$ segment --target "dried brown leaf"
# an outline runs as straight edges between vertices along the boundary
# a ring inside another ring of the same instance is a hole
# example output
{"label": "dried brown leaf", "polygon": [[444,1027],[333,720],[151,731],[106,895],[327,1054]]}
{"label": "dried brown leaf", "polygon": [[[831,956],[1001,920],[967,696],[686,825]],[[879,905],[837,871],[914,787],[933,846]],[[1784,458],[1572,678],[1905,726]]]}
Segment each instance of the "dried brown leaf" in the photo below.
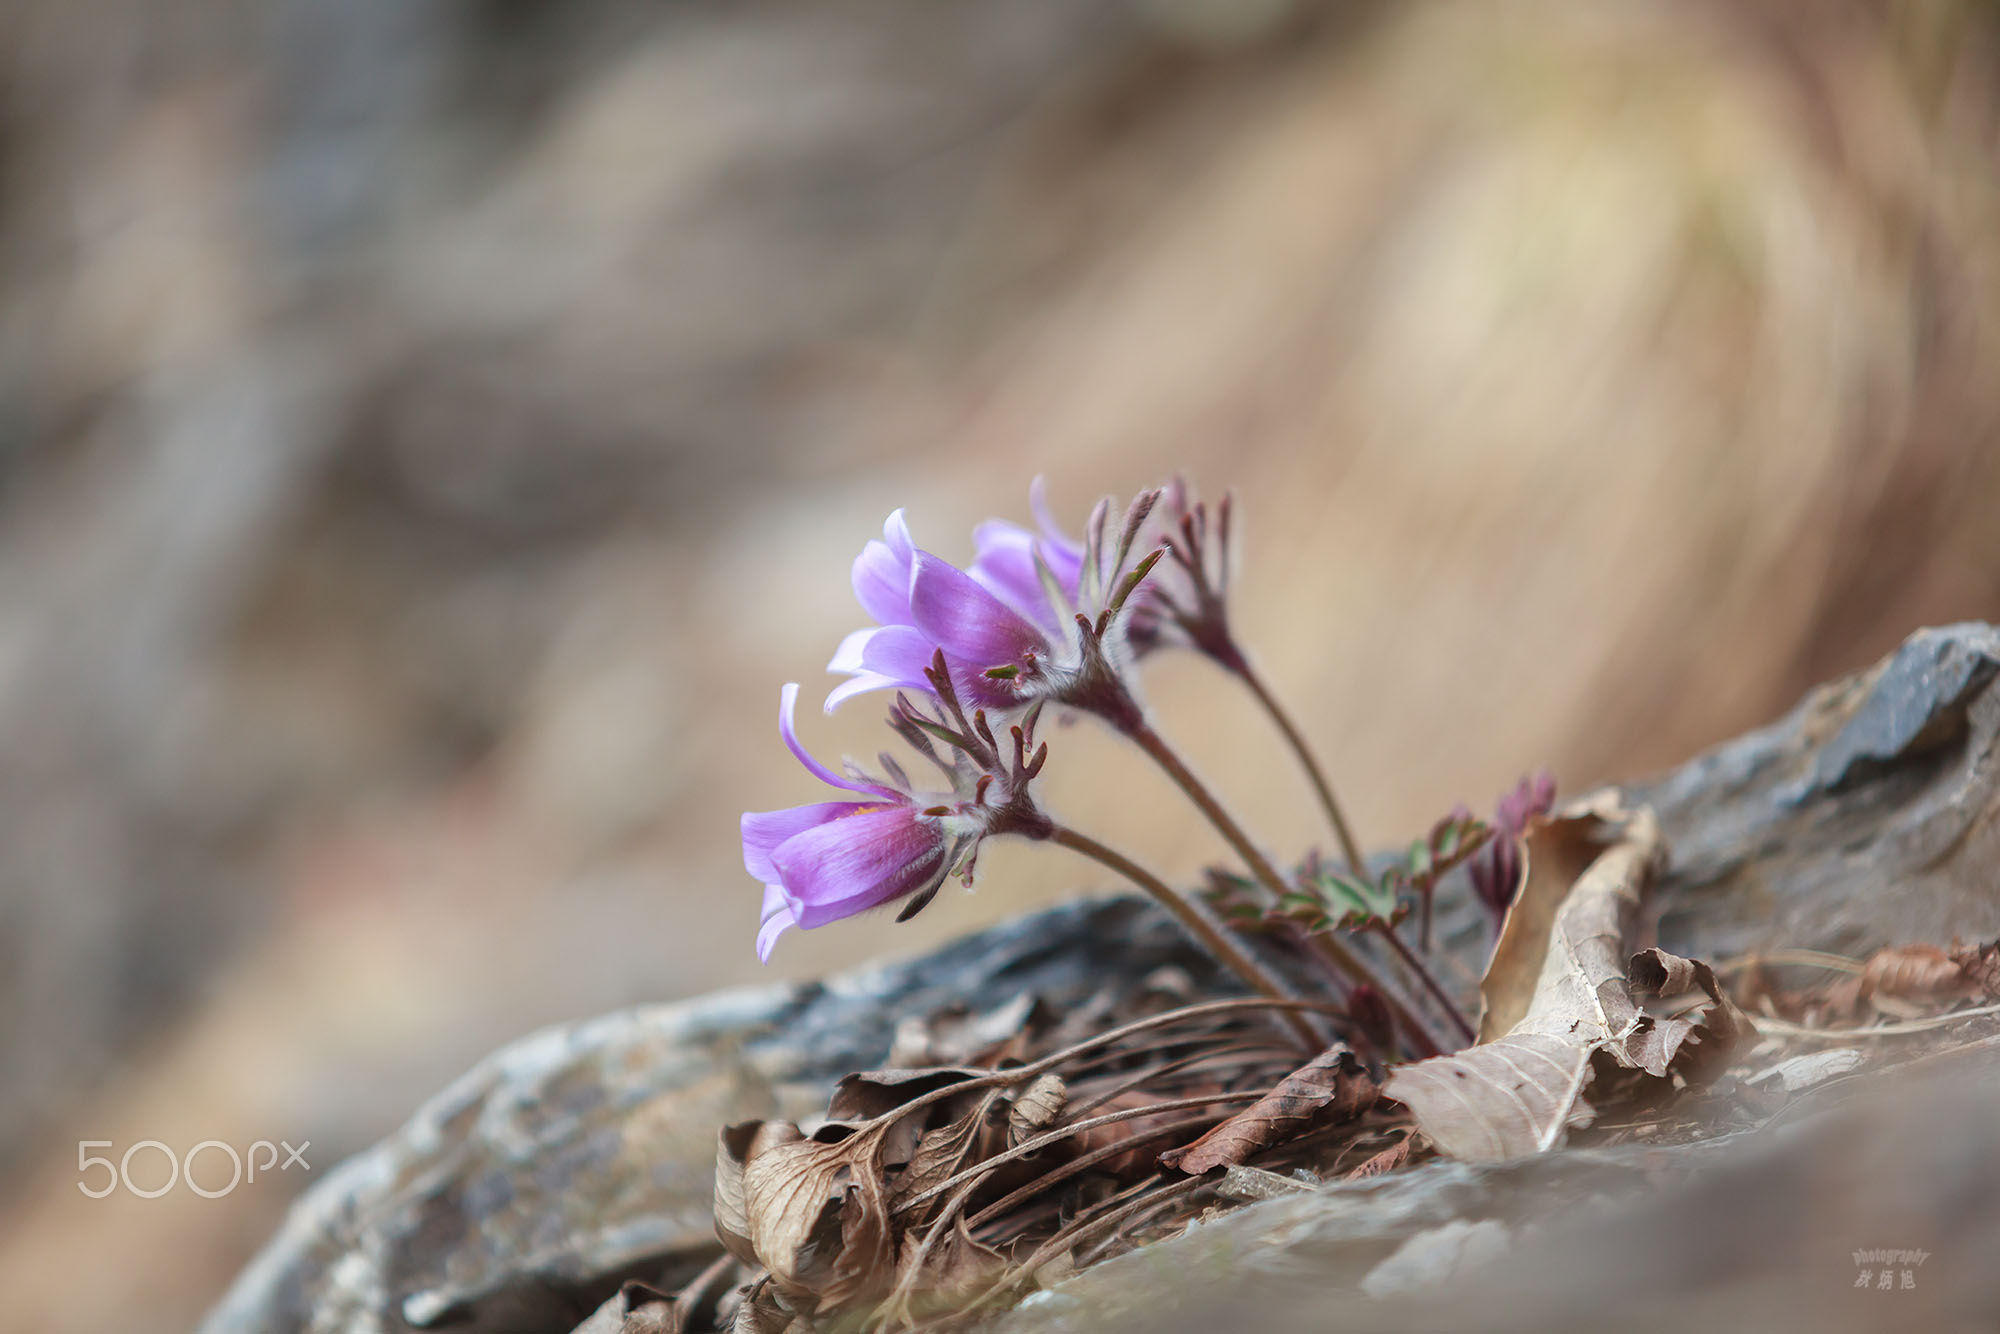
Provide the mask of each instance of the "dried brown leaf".
{"label": "dried brown leaf", "polygon": [[[1116,1145],[1136,1143],[1135,1147],[1098,1160],[1096,1170],[1113,1177],[1124,1178],[1150,1174],[1158,1161],[1156,1150],[1144,1138],[1183,1118],[1185,1112],[1163,1111],[1081,1131],[1070,1141],[1077,1156],[1084,1157]],[[1092,1117],[1153,1107],[1160,1101],[1156,1095],[1143,1089],[1135,1088],[1115,1094],[1093,1107]],[[1221,1091],[1217,1089],[1203,1089],[1199,1092]]]}
{"label": "dried brown leaf", "polygon": [[574,1329],[570,1334],[682,1334],[686,1324],[675,1298],[638,1281],[627,1281],[618,1292],[600,1306],[592,1316]]}
{"label": "dried brown leaf", "polygon": [[1744,1005],[1760,1005],[1770,1013],[1815,1027],[1850,1024],[1875,1012],[1906,1020],[1937,1014],[1965,1000],[2000,997],[2000,941],[1983,945],[1942,947],[1918,943],[1882,947],[1845,975],[1793,991],[1773,986],[1761,963],[1748,971],[1737,987]]}
{"label": "dried brown leaf", "polygon": [[1343,1179],[1349,1181],[1368,1179],[1402,1167],[1407,1163],[1414,1152],[1420,1138],[1415,1132],[1405,1135],[1395,1143],[1381,1150],[1349,1172]]}
{"label": "dried brown leaf", "polygon": [[881,1157],[884,1126],[878,1124],[836,1140],[806,1139],[772,1145],[750,1156],[743,1169],[741,1190],[748,1222],[747,1236],[756,1258],[786,1292],[805,1293],[837,1305],[886,1280],[893,1254]]}
{"label": "dried brown leaf", "polygon": [[[923,1133],[906,1167],[895,1182],[891,1196],[892,1207],[901,1208],[896,1202],[923,1195],[977,1160],[983,1159],[1000,1147],[1001,1133],[994,1114],[1002,1096],[999,1090],[991,1090],[972,1109],[954,1121]],[[912,1219],[922,1222],[944,1204],[943,1196],[932,1196]]]}
{"label": "dried brown leaf", "polygon": [[1005,1256],[973,1237],[962,1215],[954,1216],[935,1239],[926,1246],[924,1236],[914,1231],[904,1237],[898,1263],[896,1294],[890,1305],[906,1324],[913,1324],[925,1314],[957,1310],[968,1299],[989,1286],[1007,1267]]}
{"label": "dried brown leaf", "polygon": [[1544,1152],[1555,1145],[1570,1126],[1587,1124],[1591,1114],[1580,1098],[1591,1074],[1592,1044],[1532,1033],[1503,1037],[1454,1054],[1396,1068],[1384,1086],[1384,1094],[1410,1107],[1420,1126],[1443,1153],[1467,1162],[1493,1162]]}
{"label": "dried brown leaf", "polygon": [[1240,1164],[1253,1155],[1289,1141],[1313,1129],[1353,1117],[1374,1104],[1378,1086],[1348,1048],[1338,1044],[1291,1073],[1254,1104],[1217,1125],[1188,1146],[1160,1154],[1160,1165],[1196,1176],[1215,1167]]}
{"label": "dried brown leaf", "polygon": [[990,1070],[959,1066],[942,1066],[917,1069],[884,1069],[851,1073],[840,1078],[829,1101],[827,1113],[828,1120],[861,1122],[871,1120],[903,1107],[913,1099],[946,1087],[991,1074]]}
{"label": "dried brown leaf", "polygon": [[1867,960],[1861,975],[1870,994],[1909,1001],[1928,1001],[1965,998],[1971,993],[1964,970],[1940,947],[1923,944],[1907,944],[1880,949]]}
{"label": "dried brown leaf", "polygon": [[1967,946],[1954,945],[1950,952],[1952,959],[1968,982],[1976,985],[1987,999],[2000,1000],[2000,939],[1990,943]]}
{"label": "dried brown leaf", "polygon": [[1720,1074],[1734,1048],[1755,1029],[1726,994],[1706,962],[1681,958],[1655,947],[1635,953],[1628,966],[1630,989],[1635,998],[1669,1000],[1698,995],[1700,1003],[1639,1025],[1622,1043],[1622,1063],[1658,1078],[1673,1072],[1690,1085],[1704,1085]]}
{"label": "dried brown leaf", "polygon": [[1068,1091],[1065,1080],[1051,1071],[1038,1077],[1012,1099],[1008,1114],[1007,1141],[1009,1148],[1021,1144],[1053,1126],[1067,1105]]}
{"label": "dried brown leaf", "polygon": [[729,1326],[730,1334],[802,1334],[811,1327],[782,1305],[771,1281],[762,1281],[752,1286],[736,1307]]}
{"label": "dried brown leaf", "polygon": [[754,1156],[770,1148],[804,1138],[796,1125],[789,1122],[758,1120],[726,1126],[719,1132],[717,1162],[713,1199],[714,1226],[718,1236],[730,1253],[746,1264],[756,1265],[761,1263],[751,1241],[751,1221],[744,1191],[745,1166]]}
{"label": "dried brown leaf", "polygon": [[1623,969],[1642,894],[1663,861],[1664,843],[1650,809],[1628,812],[1619,805],[1616,791],[1606,789],[1574,804],[1556,817],[1533,822],[1526,838],[1527,874],[1521,892],[1509,910],[1482,985],[1481,1042],[1516,1032],[1607,1035],[1621,1031],[1638,1012],[1623,988]]}
{"label": "dried brown leaf", "polygon": [[[1708,966],[1650,949],[1627,961],[1645,895],[1664,860],[1664,845],[1651,810],[1625,811],[1607,790],[1529,829],[1527,881],[1506,920],[1482,992],[1481,1042],[1472,1049],[1397,1068],[1384,1086],[1385,1095],[1405,1104],[1440,1151],[1469,1161],[1499,1161],[1548,1151],[1593,1114],[1584,1101],[1600,1052],[1612,1063],[1658,1082],[1675,1073],[1694,1083],[1712,1076],[1749,1025],[1723,996]],[[1655,1015],[1642,1008],[1640,999],[1698,993],[1704,999],[1694,1008]]]}

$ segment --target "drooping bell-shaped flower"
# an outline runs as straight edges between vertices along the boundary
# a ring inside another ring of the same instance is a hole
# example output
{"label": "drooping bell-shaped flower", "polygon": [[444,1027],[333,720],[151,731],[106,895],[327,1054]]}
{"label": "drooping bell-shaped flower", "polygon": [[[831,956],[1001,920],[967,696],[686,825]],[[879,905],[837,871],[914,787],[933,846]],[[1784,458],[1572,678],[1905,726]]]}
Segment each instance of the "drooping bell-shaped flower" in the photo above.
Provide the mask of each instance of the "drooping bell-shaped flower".
{"label": "drooping bell-shaped flower", "polygon": [[869,542],[853,566],[856,597],[878,624],[848,635],[829,664],[829,670],[850,676],[827,697],[828,711],[854,695],[887,687],[930,692],[929,672],[935,655],[942,652],[951,683],[967,705],[999,711],[1046,699],[1114,717],[1136,708],[1120,672],[1123,649],[1119,614],[1158,556],[1154,552],[1127,566],[1157,492],[1135,499],[1118,534],[1108,533],[1109,501],[1099,503],[1082,544],[1072,542],[1056,527],[1036,493],[1043,531],[1039,535],[997,520],[981,526],[978,557],[969,571],[914,546],[900,510],[889,517],[882,540]]}
{"label": "drooping bell-shaped flower", "polygon": [[[979,840],[996,832],[1036,833],[1043,818],[1027,798],[1026,787],[1040,767],[1045,751],[1027,763],[1018,737],[1014,765],[984,779],[971,762],[941,760],[912,723],[900,725],[955,782],[952,794],[920,796],[886,755],[890,778],[884,782],[857,771],[839,775],[815,759],[798,741],[794,724],[797,684],[782,688],[779,723],[782,739],[801,764],[821,781],[859,797],[742,815],[740,829],[745,869],[765,885],[757,943],[759,958],[767,960],[778,936],[793,926],[809,929],[899,900],[910,900],[904,918],[923,907],[952,872],[969,876]],[[998,746],[982,746],[980,754],[998,757]]]}
{"label": "drooping bell-shaped flower", "polygon": [[1030,505],[1040,532],[1032,531],[1007,520],[993,519],[980,524],[974,531],[976,556],[968,571],[972,578],[1018,613],[1054,637],[1065,633],[1065,611],[1080,604],[1085,547],[1062,530],[1047,505],[1044,479],[1037,477],[1030,486]]}

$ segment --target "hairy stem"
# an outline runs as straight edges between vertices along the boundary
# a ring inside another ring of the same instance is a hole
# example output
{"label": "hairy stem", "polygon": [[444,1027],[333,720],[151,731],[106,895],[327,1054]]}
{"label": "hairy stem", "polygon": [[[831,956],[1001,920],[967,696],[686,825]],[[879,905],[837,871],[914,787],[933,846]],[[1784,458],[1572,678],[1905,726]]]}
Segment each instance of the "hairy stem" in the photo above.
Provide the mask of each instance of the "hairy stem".
{"label": "hairy stem", "polygon": [[1231,657],[1224,664],[1250,691],[1282,734],[1309,778],[1340,845],[1351,874],[1358,878],[1367,877],[1367,866],[1358,841],[1332,789],[1323,769],[1306,739],[1291,717],[1249,662],[1246,656],[1232,647]]}
{"label": "hairy stem", "polygon": [[1476,1032],[1449,995],[1435,977],[1392,927],[1385,927],[1377,933],[1387,938],[1398,955],[1420,980],[1428,992],[1437,1002],[1459,1032],[1465,1045],[1476,1041]]}
{"label": "hairy stem", "polygon": [[[1142,716],[1119,729],[1143,749],[1175,781],[1217,829],[1261,885],[1279,900],[1288,892],[1285,880],[1202,782]],[[1421,1014],[1392,982],[1335,935],[1318,935],[1309,941],[1350,977],[1373,984],[1409,1033],[1432,1047],[1434,1055],[1446,1050]]]}
{"label": "hairy stem", "polygon": [[[1117,851],[1080,832],[1058,824],[1048,836],[1049,840],[1095,861],[1131,881],[1170,912],[1198,943],[1255,991],[1277,1000],[1294,999],[1293,992],[1233,940],[1226,926],[1196,900],[1180,894],[1150,872]],[[1312,1053],[1324,1049],[1326,1042],[1310,1021],[1297,1011],[1284,1011],[1282,1018]]]}

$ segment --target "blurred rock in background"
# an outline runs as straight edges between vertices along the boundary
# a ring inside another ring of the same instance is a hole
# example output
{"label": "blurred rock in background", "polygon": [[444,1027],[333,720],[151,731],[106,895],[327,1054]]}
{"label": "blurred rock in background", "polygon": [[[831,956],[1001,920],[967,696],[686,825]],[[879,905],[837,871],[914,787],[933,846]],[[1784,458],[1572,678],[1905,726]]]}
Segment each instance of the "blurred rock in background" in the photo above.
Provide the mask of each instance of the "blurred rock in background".
{"label": "blurred rock in background", "polygon": [[[542,1022],[920,947],[1097,880],[1048,849],[995,847],[976,899],[950,893],[920,919],[788,936],[767,973],[750,952],[758,894],[739,864],[735,815],[812,796],[774,734],[777,685],[809,682],[848,627],[847,561],[891,508],[908,505],[920,541],[962,559],[971,521],[1022,510],[1037,471],[1069,514],[1185,467],[1209,490],[1237,489],[1246,521],[1241,619],[1378,843],[1547,763],[1568,787],[1661,765],[1775,713],[1810,683],[1876,658],[1915,625],[2000,612],[2000,181],[1995,18],[1967,4],[1324,4],[1303,0],[762,0],[727,5],[586,0],[274,0],[272,4],[16,1],[0,45],[0,1289],[26,1329],[99,1330],[140,1305],[164,1329],[208,1303],[300,1184],[277,1176],[219,1199],[78,1195],[75,1142],[308,1140],[322,1167],[371,1140],[489,1047]],[[1196,661],[1154,673],[1166,720],[1274,845],[1315,838],[1312,811],[1267,729]],[[1063,809],[1185,876],[1216,853],[1148,772],[1085,728],[1058,735],[1050,789]],[[873,753],[876,709],[802,722],[816,748]]]}

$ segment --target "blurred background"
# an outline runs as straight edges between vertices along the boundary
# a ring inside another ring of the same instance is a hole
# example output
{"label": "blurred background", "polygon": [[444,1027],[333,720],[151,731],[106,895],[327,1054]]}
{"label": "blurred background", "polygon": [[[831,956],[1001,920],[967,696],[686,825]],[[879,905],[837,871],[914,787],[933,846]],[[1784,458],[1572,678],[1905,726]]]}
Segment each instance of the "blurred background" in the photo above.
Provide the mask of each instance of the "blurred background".
{"label": "blurred background", "polygon": [[[10,0],[0,31],[0,1285],[9,1329],[180,1328],[215,1297],[303,1183],[296,1169],[218,1199],[79,1196],[76,1142],[308,1140],[316,1178],[500,1042],[554,1021],[918,949],[1102,880],[1052,849],[995,845],[976,896],[950,891],[911,925],[876,918],[786,937],[768,969],[751,952],[760,891],[739,865],[737,813],[818,798],[774,733],[778,684],[824,690],[823,662],[854,624],[847,564],[892,507],[907,506],[920,543],[962,561],[979,518],[1022,517],[1035,473],[1075,525],[1093,500],[1183,471],[1242,505],[1241,630],[1322,750],[1366,837],[1385,844],[1546,764],[1567,788],[1658,768],[1779,712],[1816,680],[1869,663],[1919,623],[2000,615],[2000,118],[1995,7],[1968,3],[1315,3],[1310,0],[192,0]],[[1201,662],[1179,658],[1150,671],[1163,721],[1273,845],[1316,838],[1312,808],[1269,728]],[[1183,877],[1219,853],[1145,766],[1083,727],[1057,734],[1049,790],[1066,815]],[[800,725],[821,753],[878,748],[873,703]]]}

